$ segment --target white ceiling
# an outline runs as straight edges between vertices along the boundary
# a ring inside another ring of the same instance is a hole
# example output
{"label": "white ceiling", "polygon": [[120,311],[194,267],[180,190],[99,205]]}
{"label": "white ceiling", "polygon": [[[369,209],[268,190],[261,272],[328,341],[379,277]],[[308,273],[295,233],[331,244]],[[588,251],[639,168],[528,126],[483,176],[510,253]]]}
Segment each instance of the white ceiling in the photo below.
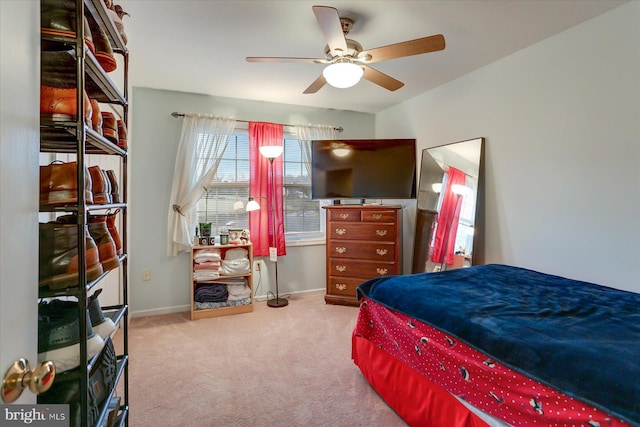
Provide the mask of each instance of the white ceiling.
{"label": "white ceiling", "polygon": [[[254,100],[375,113],[443,84],[623,4],[627,0],[506,0],[334,1],[186,0],[182,1],[116,0],[132,16],[123,18],[129,40],[131,85],[137,86]],[[444,34],[447,47],[442,51],[376,63],[371,66],[405,83],[398,91],[391,92],[365,80],[350,89],[337,89],[326,85],[318,93],[305,95],[303,91],[321,74],[324,65],[304,63],[247,63],[245,56],[323,57],[326,42],[311,9],[315,4],[336,7],[341,16],[354,19],[354,25],[348,37],[358,41],[366,50],[435,34]]]}

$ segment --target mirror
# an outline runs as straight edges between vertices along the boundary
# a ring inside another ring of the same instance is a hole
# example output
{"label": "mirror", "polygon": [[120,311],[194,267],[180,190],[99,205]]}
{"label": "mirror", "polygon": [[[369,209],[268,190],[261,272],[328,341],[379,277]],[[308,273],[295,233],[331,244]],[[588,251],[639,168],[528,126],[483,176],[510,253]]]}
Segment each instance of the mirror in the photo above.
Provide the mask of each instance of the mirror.
{"label": "mirror", "polygon": [[420,177],[418,187],[416,221],[412,273],[430,272],[467,267],[481,263],[482,256],[479,252],[483,230],[482,204],[484,137],[425,149],[422,153]]}

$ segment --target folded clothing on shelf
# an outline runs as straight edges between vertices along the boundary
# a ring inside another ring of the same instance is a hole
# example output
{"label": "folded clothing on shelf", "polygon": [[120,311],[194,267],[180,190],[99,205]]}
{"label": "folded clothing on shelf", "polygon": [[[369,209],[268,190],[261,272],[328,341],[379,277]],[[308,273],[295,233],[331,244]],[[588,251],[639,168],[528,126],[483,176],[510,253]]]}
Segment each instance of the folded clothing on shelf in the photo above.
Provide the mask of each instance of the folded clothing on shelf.
{"label": "folded clothing on shelf", "polygon": [[240,259],[235,259],[227,260],[229,259],[222,260],[221,265],[220,271],[222,275],[233,275],[248,274],[250,271],[250,263],[248,258],[242,258]]}
{"label": "folded clothing on shelf", "polygon": [[248,259],[248,250],[243,248],[233,248],[226,251],[224,259],[228,260]]}
{"label": "folded clothing on shelf", "polygon": [[223,258],[221,258],[220,250],[216,248],[211,248],[207,249],[199,250],[194,254],[194,263],[201,263],[209,261],[219,261]]}
{"label": "folded clothing on shelf", "polygon": [[246,298],[251,298],[251,290],[246,283],[238,284],[227,284],[228,296],[228,301],[240,300]]}
{"label": "folded clothing on shelf", "polygon": [[194,271],[193,277],[194,281],[199,282],[207,282],[212,281],[219,278],[221,276],[220,275],[219,271],[215,270],[201,270],[197,271]]}
{"label": "folded clothing on shelf", "polygon": [[222,302],[227,301],[228,293],[227,286],[222,284],[207,284],[205,285],[199,285],[196,289],[194,293],[194,300],[198,302]]}
{"label": "folded clothing on shelf", "polygon": [[220,261],[204,261],[206,262],[196,263],[194,265],[194,271],[209,270],[218,271],[221,265]]}

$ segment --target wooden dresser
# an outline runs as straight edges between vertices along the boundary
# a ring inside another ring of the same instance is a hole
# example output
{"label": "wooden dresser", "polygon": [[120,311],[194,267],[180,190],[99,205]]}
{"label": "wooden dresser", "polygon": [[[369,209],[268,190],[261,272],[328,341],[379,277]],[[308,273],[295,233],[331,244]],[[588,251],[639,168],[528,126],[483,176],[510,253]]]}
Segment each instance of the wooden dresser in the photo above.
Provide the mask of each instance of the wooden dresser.
{"label": "wooden dresser", "polygon": [[357,306],[356,289],[363,281],[375,277],[401,274],[401,229],[402,205],[334,205],[327,206],[326,249],[326,303]]}

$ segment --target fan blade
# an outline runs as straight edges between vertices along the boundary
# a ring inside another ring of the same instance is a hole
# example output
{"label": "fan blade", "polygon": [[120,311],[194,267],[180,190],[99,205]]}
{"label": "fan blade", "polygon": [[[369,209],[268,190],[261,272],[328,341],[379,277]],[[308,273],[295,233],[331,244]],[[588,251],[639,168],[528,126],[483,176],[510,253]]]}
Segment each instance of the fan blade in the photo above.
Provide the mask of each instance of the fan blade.
{"label": "fan blade", "polygon": [[313,6],[312,8],[317,20],[326,40],[332,55],[338,55],[342,56],[348,52],[347,44],[343,33],[339,15],[336,8],[324,6]]}
{"label": "fan blade", "polygon": [[404,86],[405,84],[391,77],[364,64],[360,64],[364,71],[363,77],[368,80],[382,87],[391,91],[394,91]]}
{"label": "fan blade", "polygon": [[311,58],[289,57],[246,57],[246,62],[291,62],[314,63],[329,63],[330,61],[324,58]]}
{"label": "fan blade", "polygon": [[367,63],[373,63],[398,58],[420,54],[443,50],[445,47],[445,40],[443,35],[439,34],[422,38],[390,45],[367,50],[360,53],[358,57],[372,56],[370,60],[363,60]]}
{"label": "fan blade", "polygon": [[306,94],[310,94],[315,93],[320,89],[326,84],[326,80],[324,76],[322,74],[302,93]]}

